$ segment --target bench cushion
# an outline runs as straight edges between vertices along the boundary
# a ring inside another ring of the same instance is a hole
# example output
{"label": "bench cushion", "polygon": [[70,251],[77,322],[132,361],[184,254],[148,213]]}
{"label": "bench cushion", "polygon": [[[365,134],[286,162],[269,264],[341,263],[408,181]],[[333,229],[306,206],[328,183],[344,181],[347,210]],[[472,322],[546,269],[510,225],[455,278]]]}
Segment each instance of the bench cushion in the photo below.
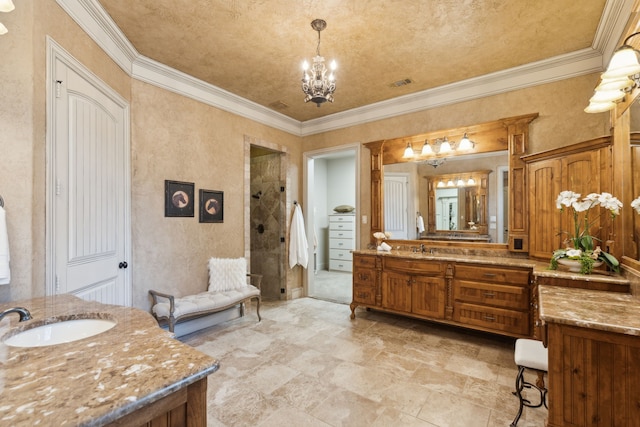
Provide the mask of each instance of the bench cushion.
{"label": "bench cushion", "polygon": [[208,261],[209,279],[208,292],[223,292],[235,289],[240,289],[247,285],[247,280],[246,276],[247,270],[246,258],[217,258],[213,257]]}
{"label": "bench cushion", "polygon": [[[219,308],[233,305],[249,298],[260,296],[260,290],[252,285],[244,284],[241,288],[230,290],[223,292],[204,292],[183,297],[175,298],[174,318],[178,319],[182,316],[213,311]],[[169,317],[170,305],[168,301],[166,302],[160,302],[152,307],[153,313],[158,317]]]}

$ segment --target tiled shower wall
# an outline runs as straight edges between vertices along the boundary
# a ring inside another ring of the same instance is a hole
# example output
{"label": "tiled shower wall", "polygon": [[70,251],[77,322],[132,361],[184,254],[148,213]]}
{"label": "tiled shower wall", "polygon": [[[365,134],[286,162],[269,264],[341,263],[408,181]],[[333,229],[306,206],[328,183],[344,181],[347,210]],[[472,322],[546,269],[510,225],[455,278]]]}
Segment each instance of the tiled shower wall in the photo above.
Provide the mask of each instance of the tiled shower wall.
{"label": "tiled shower wall", "polygon": [[263,274],[262,283],[262,298],[267,299],[281,299],[280,289],[285,287],[284,283],[283,266],[286,244],[279,239],[285,235],[285,219],[283,218],[285,193],[280,191],[283,184],[280,178],[281,157],[280,152],[251,158],[250,194],[250,203],[251,273]]}

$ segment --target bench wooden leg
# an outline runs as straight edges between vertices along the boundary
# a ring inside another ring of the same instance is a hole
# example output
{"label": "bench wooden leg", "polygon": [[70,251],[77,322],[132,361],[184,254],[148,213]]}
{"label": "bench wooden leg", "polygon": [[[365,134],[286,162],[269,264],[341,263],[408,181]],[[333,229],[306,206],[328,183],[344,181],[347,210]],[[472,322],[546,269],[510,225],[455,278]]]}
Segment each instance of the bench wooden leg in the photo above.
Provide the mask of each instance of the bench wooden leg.
{"label": "bench wooden leg", "polygon": [[257,312],[257,316],[259,320],[259,322],[261,321],[260,310],[260,305],[261,299],[260,297],[256,297],[257,302],[256,307]]}

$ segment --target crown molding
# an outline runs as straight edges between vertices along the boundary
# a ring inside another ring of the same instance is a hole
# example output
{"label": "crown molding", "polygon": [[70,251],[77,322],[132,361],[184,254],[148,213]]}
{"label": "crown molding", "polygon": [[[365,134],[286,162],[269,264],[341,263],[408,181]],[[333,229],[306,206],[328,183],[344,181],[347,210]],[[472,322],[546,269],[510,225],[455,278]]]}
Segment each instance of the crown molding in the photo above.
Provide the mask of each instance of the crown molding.
{"label": "crown molding", "polygon": [[592,47],[556,57],[415,93],[315,119],[302,122],[291,118],[140,55],[96,0],[55,0],[104,51],[127,73],[134,78],[297,136],[306,136],[357,125],[433,108],[485,97],[596,72],[603,70],[617,44],[627,22],[634,0],[607,0]]}

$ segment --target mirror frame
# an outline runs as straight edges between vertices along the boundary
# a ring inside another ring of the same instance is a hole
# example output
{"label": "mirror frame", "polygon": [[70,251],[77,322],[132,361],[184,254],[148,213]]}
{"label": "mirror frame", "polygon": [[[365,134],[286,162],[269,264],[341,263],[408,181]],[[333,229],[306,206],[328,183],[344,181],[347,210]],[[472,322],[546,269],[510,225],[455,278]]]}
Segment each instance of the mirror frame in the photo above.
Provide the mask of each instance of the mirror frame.
{"label": "mirror frame", "polygon": [[[515,252],[528,252],[528,232],[526,186],[526,165],[520,157],[528,153],[529,124],[538,117],[538,112],[469,126],[435,131],[411,136],[375,141],[363,144],[370,151],[371,185],[371,233],[370,240],[373,244],[373,232],[384,231],[383,204],[383,165],[412,161],[402,157],[408,142],[418,147],[426,140],[432,140],[446,136],[451,140],[459,141],[465,133],[476,143],[473,153],[481,153],[507,150],[509,158],[509,212],[508,225],[509,233],[508,250]],[[505,245],[490,243],[497,248]]]}
{"label": "mirror frame", "polygon": [[480,235],[488,235],[488,221],[487,221],[489,209],[488,204],[489,191],[488,190],[488,181],[491,170],[483,170],[481,171],[474,171],[465,173],[465,175],[472,175],[477,181],[475,185],[460,187],[447,187],[439,189],[455,188],[453,189],[468,188],[472,188],[476,190],[476,194],[483,199],[482,221],[476,224],[478,228],[474,230],[465,229],[459,230],[445,230],[436,228],[436,215],[437,185],[441,180],[454,179],[461,174],[445,174],[426,177],[428,181],[428,221],[426,229],[427,233],[422,239],[429,239],[430,237],[449,236],[453,233],[455,234],[462,233],[468,233]]}

